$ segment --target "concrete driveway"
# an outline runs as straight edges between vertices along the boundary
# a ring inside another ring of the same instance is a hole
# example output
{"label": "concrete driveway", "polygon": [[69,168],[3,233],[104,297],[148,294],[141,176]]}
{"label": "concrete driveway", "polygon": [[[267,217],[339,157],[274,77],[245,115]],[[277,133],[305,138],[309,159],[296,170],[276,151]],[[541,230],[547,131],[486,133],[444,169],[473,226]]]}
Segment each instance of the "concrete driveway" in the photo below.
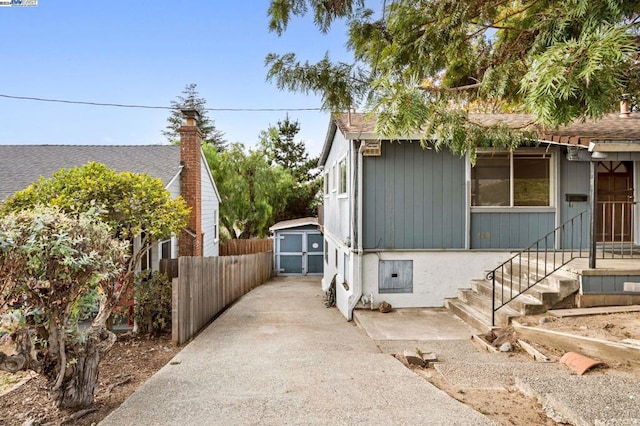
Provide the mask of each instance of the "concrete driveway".
{"label": "concrete driveway", "polygon": [[362,329],[344,319],[335,308],[325,308],[318,278],[280,278],[269,282],[244,296],[182,350],[173,360],[150,379],[100,424],[105,425],[247,425],[318,424],[473,425],[492,424],[483,415],[456,401],[406,368],[390,355],[382,353]]}

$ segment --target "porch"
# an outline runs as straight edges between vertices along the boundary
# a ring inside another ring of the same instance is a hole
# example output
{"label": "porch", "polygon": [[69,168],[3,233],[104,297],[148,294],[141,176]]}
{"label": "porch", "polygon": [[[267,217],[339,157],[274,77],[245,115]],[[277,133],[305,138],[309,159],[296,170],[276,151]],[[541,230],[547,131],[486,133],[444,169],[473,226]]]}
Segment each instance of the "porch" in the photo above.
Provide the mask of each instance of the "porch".
{"label": "porch", "polygon": [[589,261],[585,258],[575,258],[561,269],[578,276],[580,288],[575,301],[577,307],[585,308],[599,306],[623,306],[640,304],[640,255],[636,252],[632,257],[600,252],[601,258],[597,259],[596,268],[589,268]]}

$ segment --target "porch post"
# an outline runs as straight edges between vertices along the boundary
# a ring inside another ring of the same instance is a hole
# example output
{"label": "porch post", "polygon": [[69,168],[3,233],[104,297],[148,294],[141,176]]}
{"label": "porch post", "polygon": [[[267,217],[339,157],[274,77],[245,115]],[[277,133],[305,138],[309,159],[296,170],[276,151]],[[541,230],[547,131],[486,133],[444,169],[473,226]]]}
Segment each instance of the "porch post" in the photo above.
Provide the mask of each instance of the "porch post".
{"label": "porch post", "polygon": [[589,269],[596,269],[597,225],[596,219],[597,201],[597,173],[598,161],[591,160],[590,163],[590,198],[591,202],[590,225],[590,238],[589,261]]}

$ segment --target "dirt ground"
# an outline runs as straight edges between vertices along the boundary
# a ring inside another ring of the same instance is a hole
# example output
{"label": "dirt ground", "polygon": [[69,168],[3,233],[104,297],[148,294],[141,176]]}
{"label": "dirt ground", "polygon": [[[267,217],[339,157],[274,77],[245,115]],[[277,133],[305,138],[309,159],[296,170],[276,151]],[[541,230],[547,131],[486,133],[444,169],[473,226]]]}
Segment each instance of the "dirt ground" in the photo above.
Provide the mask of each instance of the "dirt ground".
{"label": "dirt ground", "polygon": [[548,321],[540,324],[540,320],[543,316],[531,316],[519,321],[526,325],[532,325],[545,329],[563,332],[588,337],[612,341],[620,342],[625,339],[640,340],[640,312],[633,312],[629,313],[618,313],[595,315],[570,317],[560,318],[549,315],[543,315]]}
{"label": "dirt ground", "polygon": [[[72,413],[54,409],[46,394],[46,382],[36,375],[22,374],[18,377],[0,374],[0,425],[21,425],[30,420],[32,425],[63,424],[90,425],[98,422],[116,408],[141,384],[169,361],[181,349],[172,344],[167,337],[151,339],[121,335],[106,359],[100,365],[100,383],[96,399],[96,410],[79,419],[71,419]],[[415,369],[416,373],[446,392],[456,399],[472,407],[502,425],[556,425],[554,421],[546,417],[542,408],[534,399],[526,397],[515,390],[461,390],[449,385],[433,368],[427,369]],[[581,335],[616,341],[627,339],[640,340],[640,313],[627,313],[566,318],[550,318],[549,322],[538,324],[541,316],[524,318],[523,322],[541,327]],[[13,391],[3,394],[19,381],[26,382]]]}
{"label": "dirt ground", "polygon": [[541,405],[533,398],[527,397],[518,391],[509,389],[501,390],[458,389],[450,384],[434,369],[417,369],[416,373],[447,393],[455,399],[468,405],[500,425],[531,425],[552,426],[558,423],[547,417]]}
{"label": "dirt ground", "polygon": [[[542,425],[546,426],[557,425],[555,421],[547,417],[542,407],[534,398],[530,398],[515,390],[482,390],[458,389],[450,384],[434,369],[426,369],[414,368],[415,372],[456,399],[474,408],[499,424],[504,425]],[[524,317],[517,320],[523,324],[583,336],[618,342],[625,339],[640,340],[640,312],[635,312],[560,318],[549,315],[543,315]],[[627,373],[636,374],[640,379],[640,370],[629,364],[622,363],[614,365],[606,365],[600,368],[609,369],[618,369]],[[565,353],[560,350],[552,347],[539,348],[547,355],[559,358]],[[546,320],[540,321],[545,316]]]}
{"label": "dirt ground", "polygon": [[[77,419],[71,417],[74,413],[53,408],[46,391],[46,380],[35,374],[29,375],[24,373],[17,377],[8,374],[0,373],[0,425],[17,425],[30,424],[35,425],[54,424],[90,425],[100,421],[116,408],[139,386],[173,358],[181,348],[174,346],[167,336],[156,338],[133,337],[121,334],[105,360],[101,362],[99,369],[99,386],[96,397],[95,411]],[[27,381],[15,389],[3,395],[17,383]],[[7,347],[0,347],[0,351],[7,350]]]}

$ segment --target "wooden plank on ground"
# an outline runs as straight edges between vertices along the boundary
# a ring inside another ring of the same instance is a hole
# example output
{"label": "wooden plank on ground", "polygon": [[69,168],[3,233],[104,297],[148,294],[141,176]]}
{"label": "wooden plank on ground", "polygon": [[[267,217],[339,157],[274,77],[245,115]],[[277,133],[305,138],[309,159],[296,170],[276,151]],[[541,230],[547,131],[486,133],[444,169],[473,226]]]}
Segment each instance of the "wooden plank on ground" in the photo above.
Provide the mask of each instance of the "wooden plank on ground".
{"label": "wooden plank on ground", "polygon": [[640,363],[640,349],[632,345],[604,340],[586,337],[550,330],[543,329],[535,327],[524,326],[514,321],[513,326],[519,337],[540,345],[559,349],[566,352],[576,352],[609,363],[623,363],[627,362]]}
{"label": "wooden plank on ground", "polygon": [[640,305],[630,305],[628,306],[614,306],[602,307],[580,308],[567,309],[549,310],[548,313],[557,317],[569,317],[593,315],[634,312],[640,312]]}
{"label": "wooden plank on ground", "polygon": [[522,340],[517,340],[518,345],[530,355],[531,355],[534,360],[540,362],[551,362],[551,359],[526,342]]}

